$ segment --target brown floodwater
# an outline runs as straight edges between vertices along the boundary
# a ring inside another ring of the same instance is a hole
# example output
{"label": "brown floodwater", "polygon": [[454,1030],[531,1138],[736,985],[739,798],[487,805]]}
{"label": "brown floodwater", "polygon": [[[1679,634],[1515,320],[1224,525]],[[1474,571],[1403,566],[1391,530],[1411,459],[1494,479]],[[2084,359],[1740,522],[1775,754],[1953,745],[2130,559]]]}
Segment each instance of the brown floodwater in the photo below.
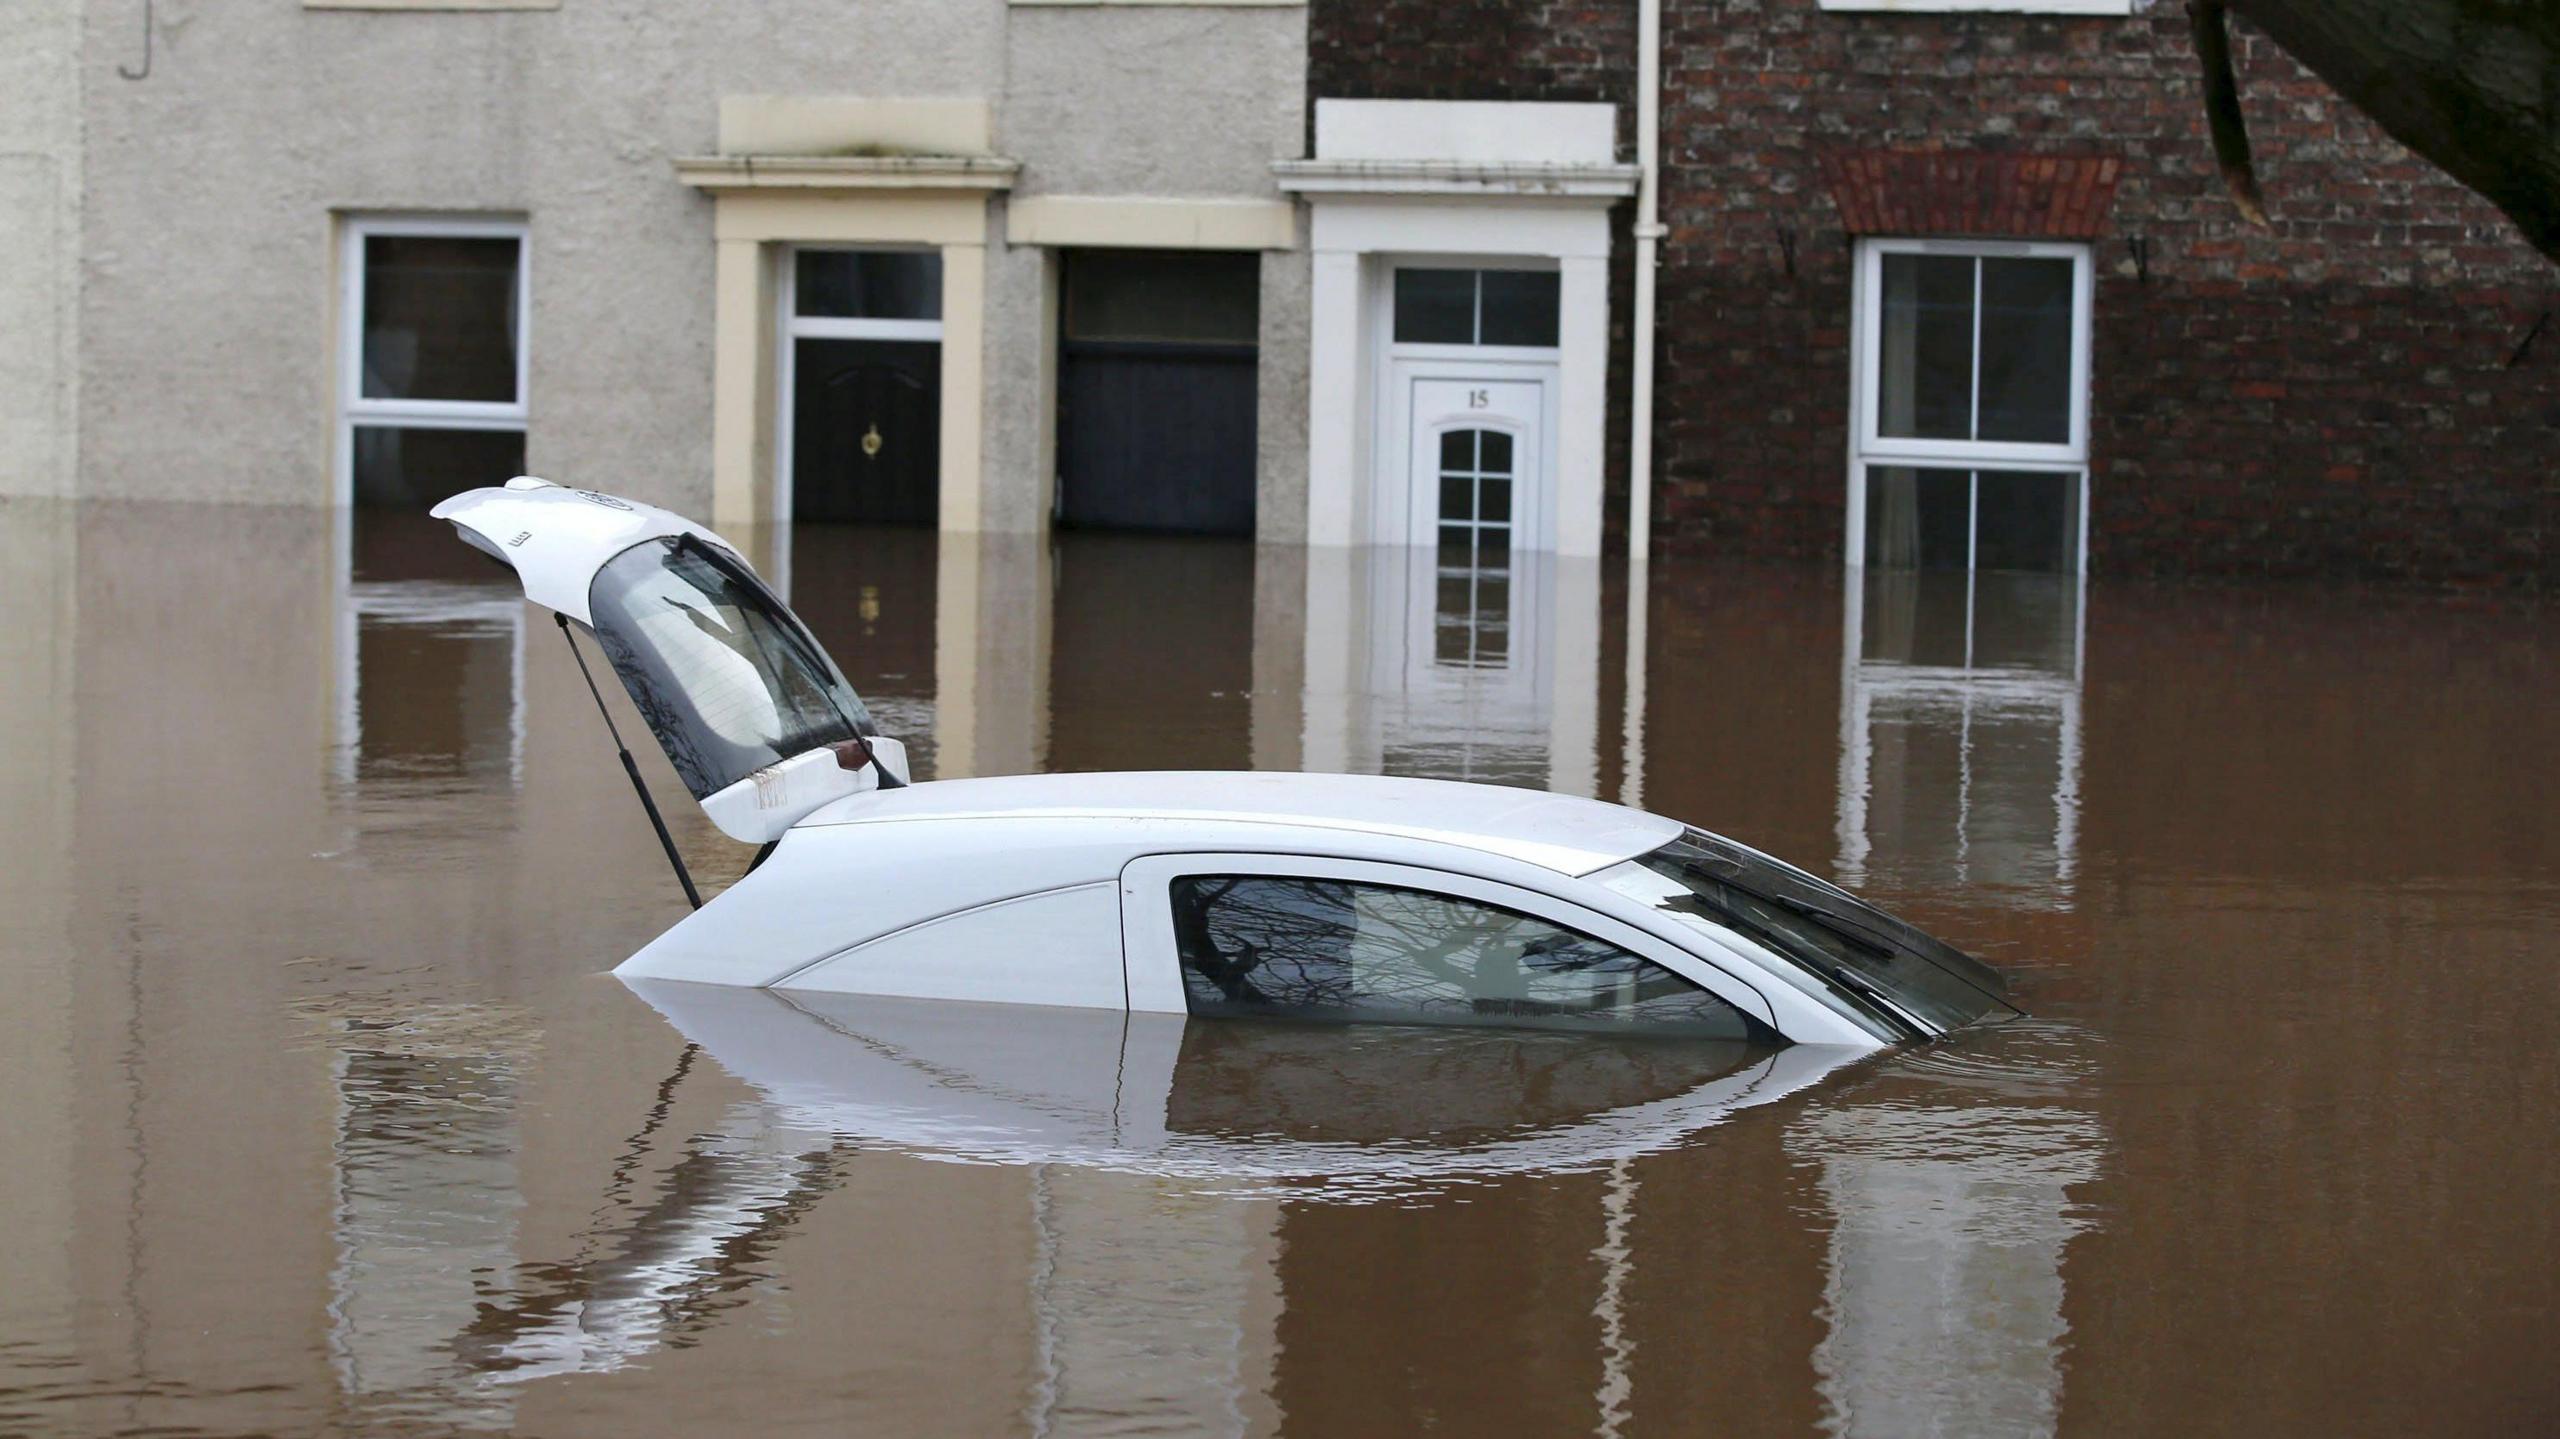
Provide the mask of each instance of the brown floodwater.
{"label": "brown floodwater", "polygon": [[[560,641],[500,576],[431,531],[271,509],[0,504],[0,1434],[352,1433],[1412,1434],[2553,1433],[2560,1420],[2560,783],[2560,646],[2549,613],[2515,603],[2328,590],[1837,574],[1702,561],[1657,567],[1633,665],[1621,572],[1558,561],[1452,584],[1389,556],[1072,534],[1054,544],[818,530],[753,545],[925,774],[1174,766],[1339,769],[1466,777],[1634,800],[1832,874],[2009,969],[2031,1018],[1827,1069],[1728,1049],[1526,1036],[1264,1029],[855,1002],[791,1008],[753,991],[680,1004],[605,975],[682,907]],[[687,853],[714,886],[746,863],[647,758]]]}

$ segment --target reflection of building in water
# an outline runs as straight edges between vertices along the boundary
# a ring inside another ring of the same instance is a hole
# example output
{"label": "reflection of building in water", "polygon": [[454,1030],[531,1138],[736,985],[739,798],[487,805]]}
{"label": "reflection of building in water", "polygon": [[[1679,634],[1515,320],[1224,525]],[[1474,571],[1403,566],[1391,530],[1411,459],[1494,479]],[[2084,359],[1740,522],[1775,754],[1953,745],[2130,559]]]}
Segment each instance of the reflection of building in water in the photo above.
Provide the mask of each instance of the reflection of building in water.
{"label": "reflection of building in water", "polygon": [[1146,1432],[1236,1436],[1278,1433],[1280,1418],[1271,1398],[1282,1297],[1277,1269],[1279,1206],[1244,1202],[1229,1189],[1211,1193],[1182,1181],[1097,1173],[1068,1166],[1042,1165],[1033,1173],[1035,1385],[1025,1418],[1031,1433]]}
{"label": "reflection of building in water", "polygon": [[1849,1437],[2054,1432],[2063,1390],[2063,1249],[2082,1224],[2072,1211],[2068,1188],[2096,1180],[2102,1135],[2096,1118],[2075,1109],[2027,1104],[1868,1104],[1811,1109],[1787,1131],[1787,1150],[1820,1166],[1822,1192],[1834,1213],[1823,1305],[1829,1331],[1813,1354],[1828,1432]]}
{"label": "reflection of building in water", "polygon": [[337,779],[484,778],[503,775],[510,784],[521,783],[524,736],[525,603],[515,585],[419,580],[353,580],[340,603],[337,689]]}
{"label": "reflection of building in water", "polygon": [[1597,563],[1505,546],[1456,542],[1445,546],[1308,551],[1303,767],[1317,771],[1375,772],[1517,784],[1588,795],[1596,784],[1599,621]]}
{"label": "reflection of building in water", "polygon": [[337,1109],[334,1133],[336,1260],[330,1272],[329,1353],[342,1390],[365,1414],[410,1415],[476,1428],[507,1428],[512,1414],[502,1398],[488,1395],[453,1355],[450,1340],[474,1322],[483,1285],[515,1264],[521,1194],[520,1071],[536,1040],[519,1016],[462,1008],[386,1010],[379,1016],[342,1013],[329,1016]]}
{"label": "reflection of building in water", "polygon": [[22,500],[0,504],[0,611],[10,618],[0,629],[0,698],[0,811],[9,824],[9,857],[0,866],[0,945],[7,997],[0,1009],[0,1130],[0,1213],[11,1220],[0,1240],[0,1332],[13,1338],[0,1357],[0,1393],[19,1388],[22,1374],[67,1360],[76,1289],[71,1235],[83,1211],[76,1165],[80,1144],[99,1142],[77,1122],[82,1081],[65,1034],[75,991],[74,912],[76,827],[73,800],[82,729],[77,702],[78,531],[70,504]]}
{"label": "reflection of building in water", "polygon": [[768,527],[754,533],[749,557],[842,668],[883,732],[904,742],[916,778],[936,777],[936,698],[940,539],[930,531],[820,524]]}
{"label": "reflection of building in water", "polygon": [[1844,626],[1839,811],[1840,881],[1853,886],[1878,878],[1897,890],[1961,886],[1977,892],[2007,891],[2021,903],[2068,903],[2075,877],[2081,768],[2084,593],[2080,576],[1976,571],[1898,571],[1849,569]]}

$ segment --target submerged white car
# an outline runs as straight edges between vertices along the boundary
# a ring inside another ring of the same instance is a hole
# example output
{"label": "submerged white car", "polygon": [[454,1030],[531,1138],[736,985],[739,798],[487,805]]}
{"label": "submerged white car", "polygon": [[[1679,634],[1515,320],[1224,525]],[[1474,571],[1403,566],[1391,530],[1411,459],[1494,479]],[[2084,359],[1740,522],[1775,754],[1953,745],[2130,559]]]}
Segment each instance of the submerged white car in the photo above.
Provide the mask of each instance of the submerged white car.
{"label": "submerged white car", "polygon": [[720,537],[665,510],[524,477],[450,498],[432,512],[517,573],[529,598],[591,633],[679,776],[725,834],[766,847],[748,874],[622,964],[618,975],[808,993],[981,1001],[1201,1016],[1547,1028],[1873,1048],[2015,1013],[2001,978],[1985,965],[1807,873],[1720,837],[1622,806],[1503,787],[1367,776],[1211,772],[1047,775],[909,783],[902,744],[878,733],[858,696],[804,626]]}

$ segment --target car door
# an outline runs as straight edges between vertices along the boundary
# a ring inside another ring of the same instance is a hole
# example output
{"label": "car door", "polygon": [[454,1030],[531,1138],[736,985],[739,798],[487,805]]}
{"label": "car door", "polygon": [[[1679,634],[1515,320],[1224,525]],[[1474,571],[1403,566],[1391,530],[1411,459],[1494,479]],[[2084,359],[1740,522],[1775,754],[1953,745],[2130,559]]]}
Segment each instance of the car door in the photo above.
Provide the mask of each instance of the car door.
{"label": "car door", "polygon": [[1380,1023],[1469,1024],[1693,1034],[1780,1040],[1769,998],[1744,979],[1623,922],[1550,895],[1448,871],[1327,857],[1260,853],[1194,853],[1144,856],[1123,868],[1120,887],[1130,1008],[1217,1018],[1247,1015]]}

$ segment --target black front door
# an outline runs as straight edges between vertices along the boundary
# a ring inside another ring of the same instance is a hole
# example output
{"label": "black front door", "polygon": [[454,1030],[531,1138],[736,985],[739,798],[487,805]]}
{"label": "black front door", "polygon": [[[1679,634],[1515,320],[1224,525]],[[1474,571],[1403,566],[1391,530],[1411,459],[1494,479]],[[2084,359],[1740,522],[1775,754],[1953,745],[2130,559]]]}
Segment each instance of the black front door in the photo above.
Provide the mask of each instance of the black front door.
{"label": "black front door", "polygon": [[932,342],[803,338],[794,341],[793,517],[798,520],[932,526],[938,522],[940,345]]}
{"label": "black front door", "polygon": [[1066,258],[1059,426],[1060,520],[1070,526],[1251,536],[1255,523],[1259,257],[1252,254],[1077,250]]}

